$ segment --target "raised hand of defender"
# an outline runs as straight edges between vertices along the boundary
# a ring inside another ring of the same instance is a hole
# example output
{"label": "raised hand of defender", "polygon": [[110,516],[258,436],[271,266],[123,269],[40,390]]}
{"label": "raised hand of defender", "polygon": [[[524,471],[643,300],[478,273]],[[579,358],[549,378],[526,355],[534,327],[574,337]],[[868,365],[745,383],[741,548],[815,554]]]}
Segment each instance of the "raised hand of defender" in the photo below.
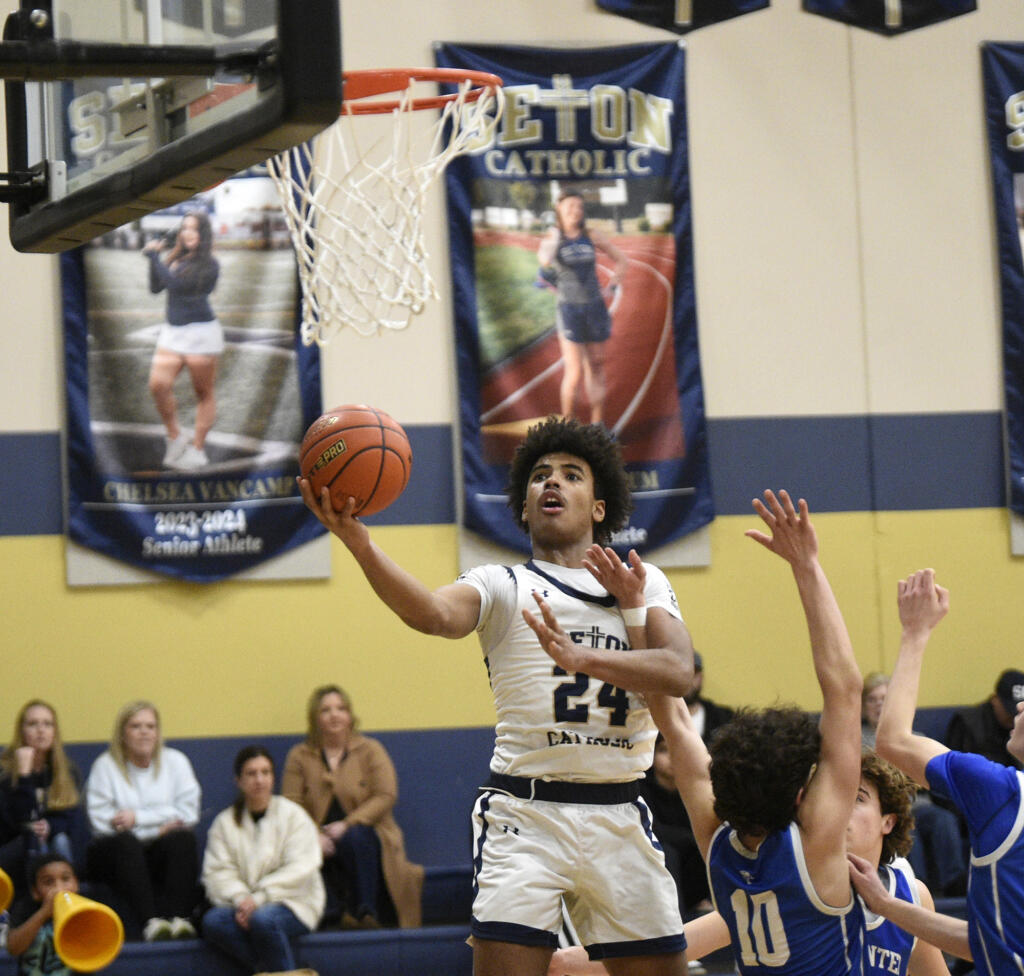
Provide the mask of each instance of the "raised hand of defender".
{"label": "raised hand of defender", "polygon": [[770,531],[770,535],[755,529],[747,530],[744,534],[795,566],[810,563],[817,559],[818,547],[816,532],[810,521],[808,507],[804,499],[800,498],[795,508],[788,491],[780,490],[778,496],[770,489],[764,492],[764,502],[754,498],[752,505]]}
{"label": "raised hand of defender", "polygon": [[919,571],[898,582],[898,605],[901,624],[904,630],[909,632],[928,633],[938,624],[949,610],[949,591],[935,583],[934,570],[929,568]]}
{"label": "raised hand of defender", "polygon": [[327,529],[339,537],[349,548],[369,538],[368,530],[353,514],[355,499],[349,497],[342,512],[335,510],[331,501],[329,488],[324,487],[318,500],[308,479],[299,476],[297,481],[304,503]]}
{"label": "raised hand of defender", "polygon": [[591,574],[617,601],[622,609],[641,607],[645,605],[644,589],[646,580],[646,572],[641,559],[634,549],[628,553],[628,565],[623,562],[613,549],[592,544],[581,559],[583,564]]}
{"label": "raised hand of defender", "polygon": [[551,609],[538,592],[532,593],[540,611],[540,618],[527,610],[522,611],[524,620],[536,634],[544,650],[557,664],[567,672],[574,673],[582,669],[582,651],[579,645],[572,642],[559,625]]}

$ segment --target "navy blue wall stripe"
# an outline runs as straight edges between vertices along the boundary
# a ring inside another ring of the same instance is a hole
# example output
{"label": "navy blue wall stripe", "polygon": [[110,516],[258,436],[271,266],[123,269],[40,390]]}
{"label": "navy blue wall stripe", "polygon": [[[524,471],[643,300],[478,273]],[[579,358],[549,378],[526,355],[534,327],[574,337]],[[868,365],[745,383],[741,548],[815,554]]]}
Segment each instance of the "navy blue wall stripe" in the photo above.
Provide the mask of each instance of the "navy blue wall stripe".
{"label": "navy blue wall stripe", "polygon": [[924,424],[919,417],[885,416],[871,417],[876,487],[875,510],[918,510],[956,508],[1003,507],[1008,502],[1002,419],[999,413],[930,415]]}
{"label": "navy blue wall stripe", "polygon": [[[709,419],[708,435],[715,509],[719,515],[749,514],[751,499],[767,487],[783,487],[808,498],[816,511],[918,510],[1004,507],[1006,498],[1002,422],[999,412],[819,417]],[[60,439],[56,432],[0,434],[0,535],[62,534]],[[408,425],[414,456],[413,472],[406,492],[387,510],[367,520],[370,524],[452,524],[455,519],[452,431],[449,425]]]}
{"label": "navy blue wall stripe", "polygon": [[715,507],[717,514],[749,514],[751,499],[767,487],[783,488],[807,498],[815,511],[887,511],[1003,507],[1006,500],[1002,420],[999,412],[780,418],[708,419],[708,436]]}
{"label": "navy blue wall stripe", "polygon": [[60,534],[63,530],[63,498],[60,435],[55,432],[42,433],[14,433],[0,435],[0,535],[25,535]]}

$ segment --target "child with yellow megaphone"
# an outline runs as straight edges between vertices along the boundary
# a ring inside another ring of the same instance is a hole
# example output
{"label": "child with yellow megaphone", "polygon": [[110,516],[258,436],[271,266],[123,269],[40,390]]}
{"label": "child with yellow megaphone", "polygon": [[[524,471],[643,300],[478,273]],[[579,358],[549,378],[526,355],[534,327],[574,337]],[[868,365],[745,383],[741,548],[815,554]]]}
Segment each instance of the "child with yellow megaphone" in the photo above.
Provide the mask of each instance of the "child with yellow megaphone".
{"label": "child with yellow megaphone", "polygon": [[6,949],[8,931],[10,926],[10,917],[7,910],[13,898],[13,882],[10,877],[4,870],[0,868],[0,949]]}
{"label": "child with yellow megaphone", "polygon": [[123,942],[123,928],[120,920],[111,909],[78,894],[78,880],[72,865],[60,854],[53,853],[37,857],[30,865],[29,878],[35,910],[17,925],[9,930],[7,941],[8,953],[19,958],[19,976],[34,976],[45,973],[49,976],[71,976],[76,973],[90,973],[107,965],[117,956]]}

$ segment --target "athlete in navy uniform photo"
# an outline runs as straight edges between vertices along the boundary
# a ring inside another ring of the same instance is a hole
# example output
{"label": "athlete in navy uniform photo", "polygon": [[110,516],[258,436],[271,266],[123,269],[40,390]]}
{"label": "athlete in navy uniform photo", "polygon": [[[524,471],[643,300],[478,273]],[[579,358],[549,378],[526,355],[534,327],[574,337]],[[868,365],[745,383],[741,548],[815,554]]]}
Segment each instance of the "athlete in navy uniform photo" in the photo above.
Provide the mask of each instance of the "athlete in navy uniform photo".
{"label": "athlete in navy uniform photo", "polygon": [[[585,392],[589,405],[589,419],[592,424],[603,421],[606,390],[605,364],[605,346],[611,334],[612,320],[604,295],[607,290],[620,288],[629,264],[625,256],[602,232],[586,227],[584,199],[577,191],[568,191],[561,194],[555,206],[557,224],[542,240],[538,250],[541,277],[552,282],[557,292],[557,328],[563,363],[563,375],[560,387],[560,411],[566,418],[574,415],[581,390]],[[606,287],[602,287],[597,274],[597,254],[600,250],[614,262],[615,268]]]}
{"label": "athlete in navy uniform photo", "polygon": [[631,506],[630,490],[617,443],[604,427],[553,416],[531,428],[515,453],[509,476],[509,505],[530,536],[533,557],[523,566],[480,566],[433,592],[385,555],[352,513],[354,501],[335,513],[327,491],[317,500],[304,478],[298,483],[307,506],[348,548],[377,595],[413,629],[454,640],[478,631],[498,717],[491,773],[473,809],[474,900],[471,927],[475,976],[544,976],[563,925],[563,899],[575,929],[593,956],[604,959],[612,976],[685,976],[685,941],[675,886],[650,827],[651,815],[638,792],[645,771],[652,762],[656,731],[644,699],[658,692],[682,696],[693,680],[692,644],[666,575],[631,552],[626,563],[604,545],[625,522]]}

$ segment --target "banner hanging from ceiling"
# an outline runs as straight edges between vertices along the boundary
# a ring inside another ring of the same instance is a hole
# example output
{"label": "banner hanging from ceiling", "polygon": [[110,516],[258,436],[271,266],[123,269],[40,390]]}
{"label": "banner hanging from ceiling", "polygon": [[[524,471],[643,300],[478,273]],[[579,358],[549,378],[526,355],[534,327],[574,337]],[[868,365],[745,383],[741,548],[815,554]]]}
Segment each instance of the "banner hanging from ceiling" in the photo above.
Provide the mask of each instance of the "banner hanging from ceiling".
{"label": "banner hanging from ceiling", "polygon": [[[247,570],[325,533],[305,507],[296,487],[298,445],[306,428],[320,412],[319,350],[302,346],[298,336],[298,278],[291,243],[274,186],[265,173],[255,169],[173,207],[140,218],[61,258],[67,399],[66,484],[69,538],[80,546],[129,566],[184,580],[209,582]],[[320,560],[306,573],[300,559],[284,576],[324,576]]]}
{"label": "banner hanging from ceiling", "polygon": [[1003,370],[1008,477],[1008,505],[1013,512],[1024,516],[1024,261],[1022,255],[1022,224],[1024,220],[1024,43],[989,43],[982,46],[985,110],[992,174],[1001,294],[1003,350]]}
{"label": "banner hanging from ceiling", "polygon": [[634,514],[613,545],[645,552],[670,543],[708,524],[713,518],[695,304],[685,91],[685,53],[679,43],[560,50],[509,46],[463,46],[445,43],[436,47],[437,66],[488,71],[503,78],[505,107],[496,131],[470,154],[454,160],[446,174],[459,392],[465,528],[504,548],[528,551],[528,538],[506,504],[505,488],[509,461],[529,426],[552,413],[605,424],[620,441],[633,487]]}

